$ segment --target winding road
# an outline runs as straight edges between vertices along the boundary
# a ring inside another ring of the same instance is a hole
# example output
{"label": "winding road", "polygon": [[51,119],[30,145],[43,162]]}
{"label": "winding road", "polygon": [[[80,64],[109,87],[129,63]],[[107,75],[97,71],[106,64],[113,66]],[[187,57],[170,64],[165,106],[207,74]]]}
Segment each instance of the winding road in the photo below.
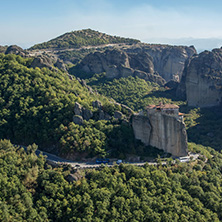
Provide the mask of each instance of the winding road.
{"label": "winding road", "polygon": [[[44,151],[36,150],[36,155],[38,155],[41,153],[44,155],[49,163],[52,164],[58,165],[61,164],[61,165],[66,164],[70,165],[74,168],[94,168],[101,167],[101,164],[97,164],[94,162],[80,162],[68,160],[49,153]],[[197,154],[191,153],[189,156],[183,157],[178,158],[180,162],[189,162],[191,158],[193,160],[194,160],[198,159],[199,155],[200,154]],[[138,166],[142,166],[146,164],[146,163],[150,165],[157,165],[157,162],[153,161],[149,161],[151,162],[124,162],[124,163]],[[115,161],[109,163],[110,164],[105,164],[109,167],[110,167],[114,166],[113,162],[115,163]],[[24,146],[20,146],[18,147],[22,147],[26,150],[27,148]],[[164,161],[162,161],[162,164],[164,165],[167,163]]]}

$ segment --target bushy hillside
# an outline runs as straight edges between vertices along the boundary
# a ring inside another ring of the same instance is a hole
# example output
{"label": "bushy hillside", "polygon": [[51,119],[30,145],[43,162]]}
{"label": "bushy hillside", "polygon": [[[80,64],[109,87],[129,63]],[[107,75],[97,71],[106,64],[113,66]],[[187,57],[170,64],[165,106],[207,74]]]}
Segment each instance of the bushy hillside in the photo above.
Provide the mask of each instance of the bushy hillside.
{"label": "bushy hillside", "polygon": [[[222,206],[221,202],[222,176],[221,172],[222,164],[222,155],[212,150],[205,151],[210,156],[206,163],[204,159],[188,163],[180,163],[172,164],[172,160],[168,160],[167,165],[149,166],[140,167],[129,165],[123,165],[112,167],[102,167],[97,170],[88,170],[84,172],[76,172],[68,167],[62,168],[52,168],[46,164],[43,156],[37,157],[34,152],[37,147],[35,145],[29,146],[27,152],[12,146],[8,140],[0,141],[0,221],[100,221],[136,221],[134,222],[151,221],[222,221]],[[67,180],[70,173],[83,178],[76,181],[70,182]]]}
{"label": "bushy hillside", "polygon": [[90,86],[97,90],[101,94],[114,99],[117,101],[126,105],[137,111],[140,109],[144,109],[147,105],[152,104],[158,104],[159,102],[168,103],[173,103],[181,105],[186,103],[182,101],[178,101],[176,97],[173,94],[172,90],[166,89],[164,87],[160,87],[158,84],[146,81],[137,77],[129,77],[110,80],[106,78],[104,73],[100,74],[96,74],[92,77],[86,80]]}
{"label": "bushy hillside", "polygon": [[[124,158],[126,153],[154,155],[157,150],[150,150],[146,147],[136,142],[133,135],[133,131],[127,119],[129,117],[126,110],[119,105],[96,93],[93,93],[79,83],[74,77],[71,81],[67,74],[59,71],[51,71],[46,68],[28,68],[32,61],[32,58],[21,58],[20,56],[0,54],[0,138],[5,138],[9,139],[16,144],[25,145],[36,142],[42,149],[74,158],[91,157],[97,155],[106,156],[108,150],[110,154],[115,153],[116,157],[120,156]],[[77,102],[93,115],[88,121],[84,120],[82,124],[75,124],[73,120],[75,103]],[[92,102],[98,99],[102,104],[102,110],[111,116],[107,120],[99,118],[100,112],[99,108],[93,107]],[[119,120],[111,117],[117,111],[122,111],[125,117]]]}
{"label": "bushy hillside", "polygon": [[78,48],[84,46],[93,46],[106,44],[121,43],[125,43],[130,44],[139,42],[139,40],[132,39],[128,38],[124,38],[115,36],[107,35],[107,34],[96,31],[89,29],[85,29],[83,30],[75,31],[68,33],[66,33],[58,37],[47,42],[41,43],[42,44],[37,44],[30,48],[31,50],[38,49],[47,49],[45,48],[54,49],[74,48]]}

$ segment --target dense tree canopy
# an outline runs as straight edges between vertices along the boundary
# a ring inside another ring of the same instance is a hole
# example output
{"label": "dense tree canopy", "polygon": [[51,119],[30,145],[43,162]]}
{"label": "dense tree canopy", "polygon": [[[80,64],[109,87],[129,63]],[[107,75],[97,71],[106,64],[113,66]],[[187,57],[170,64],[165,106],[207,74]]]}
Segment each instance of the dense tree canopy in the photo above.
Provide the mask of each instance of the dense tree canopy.
{"label": "dense tree canopy", "polygon": [[[5,138],[9,139],[16,144],[25,145],[36,142],[42,149],[51,148],[52,152],[56,152],[65,155],[69,153],[86,153],[89,157],[97,155],[105,156],[107,150],[112,150],[117,156],[126,153],[136,153],[136,147],[140,146],[144,152],[146,148],[140,144],[138,145],[134,139],[132,129],[129,124],[112,118],[111,120],[100,120],[97,118],[98,114],[98,108],[93,108],[92,102],[98,100],[102,102],[104,110],[112,116],[115,110],[121,110],[121,107],[109,101],[107,98],[96,93],[92,93],[85,87],[80,84],[74,77],[71,81],[67,74],[59,71],[51,71],[46,68],[29,68],[32,58],[22,58],[18,56],[0,54],[0,138]],[[73,123],[74,107],[76,101],[86,108],[93,111],[93,118],[88,121],[84,121],[81,126]]]}
{"label": "dense tree canopy", "polygon": [[[35,153],[36,145],[29,146],[26,153],[23,149],[15,148],[8,140],[2,140],[0,144],[0,220],[3,221],[136,221],[220,221],[222,217],[221,191],[222,187],[222,155],[210,149],[203,148],[209,157],[208,161],[200,160],[189,163],[177,163],[172,165],[169,160],[167,165],[152,166],[147,164],[143,167],[139,167],[130,165],[123,165],[111,167],[102,167],[96,170],[76,171],[68,167],[53,169],[45,163],[43,156],[36,157]],[[81,175],[82,179],[72,182],[67,181],[69,173]],[[198,152],[202,150],[195,146]]]}

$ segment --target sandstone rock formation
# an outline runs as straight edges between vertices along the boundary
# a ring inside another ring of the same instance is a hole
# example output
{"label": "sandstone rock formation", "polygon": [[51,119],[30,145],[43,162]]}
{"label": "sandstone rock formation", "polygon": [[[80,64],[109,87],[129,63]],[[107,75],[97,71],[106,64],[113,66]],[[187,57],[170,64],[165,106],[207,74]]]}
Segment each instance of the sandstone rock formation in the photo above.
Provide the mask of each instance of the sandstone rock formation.
{"label": "sandstone rock formation", "polygon": [[189,47],[185,46],[172,46],[168,45],[152,44],[144,44],[140,43],[142,44],[137,44],[131,47],[132,48],[127,48],[126,51],[128,53],[132,52],[137,53],[145,52],[151,56],[154,68],[155,71],[159,73],[159,75],[167,81],[172,80],[180,81],[186,60],[188,59],[195,54],[196,54],[196,49],[192,46]]}
{"label": "sandstone rock formation", "polygon": [[205,51],[199,54],[200,55],[193,56],[189,62],[187,62],[183,75],[181,83],[177,91],[177,94],[186,98],[189,106],[202,107],[206,107],[217,106],[221,104],[222,100],[222,49],[215,49],[210,52],[209,51]]}
{"label": "sandstone rock formation", "polygon": [[148,54],[143,52],[138,55],[134,54],[128,54],[123,51],[114,49],[112,50],[107,50],[104,52],[97,52],[88,54],[77,66],[77,68],[85,72],[94,74],[95,73],[99,73],[106,72],[106,77],[110,79],[124,77],[133,76],[137,76],[151,82],[156,82],[162,85],[165,83],[164,79],[154,72],[153,64],[152,59]]}
{"label": "sandstone rock formation", "polygon": [[[187,136],[184,121],[179,117],[177,113],[173,114],[174,115],[165,113],[160,110],[155,110],[152,112],[148,112],[144,115],[133,115],[132,122],[135,138],[140,140],[146,145],[150,145],[157,148],[164,150],[166,152],[170,153],[174,156],[183,156],[187,155],[188,150],[187,149]],[[172,112],[172,110],[169,111]]]}
{"label": "sandstone rock formation", "polygon": [[185,61],[194,54],[197,52],[194,48],[182,47],[160,47],[162,48],[148,49],[145,50],[152,56],[155,69],[166,81],[172,80],[180,80],[181,78],[184,67]]}

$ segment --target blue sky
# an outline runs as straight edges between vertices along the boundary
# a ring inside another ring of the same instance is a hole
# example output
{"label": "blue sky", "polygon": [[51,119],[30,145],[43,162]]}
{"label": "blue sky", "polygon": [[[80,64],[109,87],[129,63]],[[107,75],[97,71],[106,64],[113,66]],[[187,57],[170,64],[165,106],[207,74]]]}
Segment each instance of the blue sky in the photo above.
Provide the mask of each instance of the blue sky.
{"label": "blue sky", "polygon": [[109,34],[139,39],[144,42],[153,43],[185,44],[189,45],[194,44],[200,50],[205,49],[209,49],[222,46],[222,15],[221,11],[222,5],[222,1],[216,0],[133,0],[0,0],[0,28],[1,32],[0,39],[0,45],[6,45],[17,44],[24,48],[32,46],[34,44],[46,41],[56,37],[66,32],[82,29],[89,28]]}

